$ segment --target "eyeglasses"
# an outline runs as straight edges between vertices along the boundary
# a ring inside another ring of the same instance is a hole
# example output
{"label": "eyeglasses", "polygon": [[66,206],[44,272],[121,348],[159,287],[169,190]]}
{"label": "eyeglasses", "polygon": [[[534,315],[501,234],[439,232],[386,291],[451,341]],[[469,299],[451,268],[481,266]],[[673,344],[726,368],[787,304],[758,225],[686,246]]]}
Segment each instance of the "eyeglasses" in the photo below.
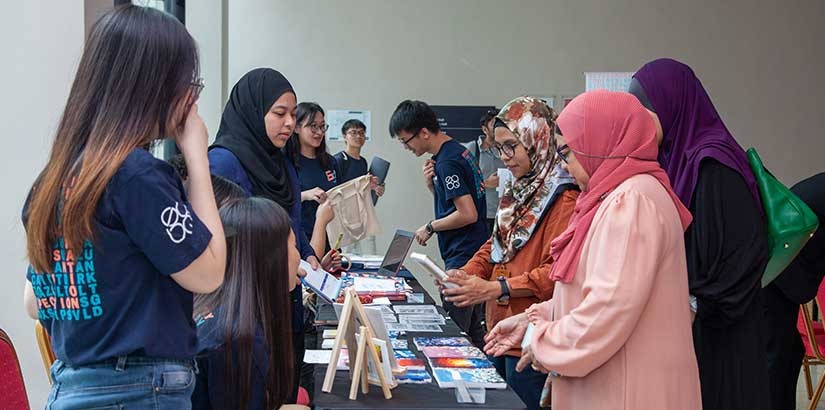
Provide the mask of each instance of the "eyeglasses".
{"label": "eyeglasses", "polygon": [[313,124],[309,125],[303,126],[308,128],[313,132],[318,133],[322,133],[326,132],[329,128],[329,124],[317,125]]}
{"label": "eyeglasses", "polygon": [[364,130],[350,130],[346,132],[346,135],[355,136],[365,137],[366,135],[366,131]]}
{"label": "eyeglasses", "polygon": [[500,156],[504,156],[511,157],[515,154],[515,151],[519,144],[518,142],[509,142],[502,144],[497,144],[494,146]]}
{"label": "eyeglasses", "polygon": [[404,145],[408,145],[409,142],[417,137],[421,131],[421,129],[420,129],[416,132],[410,137],[405,140],[404,139],[400,139],[400,140]]}
{"label": "eyeglasses", "polygon": [[200,94],[205,86],[204,81],[202,77],[200,77],[189,83],[192,88],[192,101],[196,101],[199,97]]}
{"label": "eyeglasses", "polygon": [[555,151],[557,156],[566,164],[568,164],[568,154],[563,153],[562,151],[569,148],[567,144],[566,144],[559,147],[557,147]]}

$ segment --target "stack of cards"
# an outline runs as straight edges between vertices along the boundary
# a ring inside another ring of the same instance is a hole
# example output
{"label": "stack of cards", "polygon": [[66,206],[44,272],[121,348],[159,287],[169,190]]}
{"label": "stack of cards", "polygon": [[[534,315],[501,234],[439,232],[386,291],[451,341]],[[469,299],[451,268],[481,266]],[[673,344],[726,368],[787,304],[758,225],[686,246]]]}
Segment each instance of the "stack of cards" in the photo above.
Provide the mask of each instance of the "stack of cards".
{"label": "stack of cards", "polygon": [[455,387],[455,380],[462,380],[474,386],[495,389],[504,389],[508,386],[505,381],[494,368],[466,369],[434,368],[433,374],[440,388],[450,388]]}
{"label": "stack of cards", "polygon": [[432,382],[432,379],[429,373],[425,370],[421,370],[409,369],[405,374],[400,376],[396,376],[396,380],[398,384],[428,384]]}
{"label": "stack of cards", "polygon": [[437,358],[479,358],[483,359],[487,356],[480,350],[473,346],[460,346],[456,347],[450,346],[434,346],[432,347],[424,347],[421,351],[431,360]]}
{"label": "stack of cards", "polygon": [[472,346],[471,342],[467,338],[461,337],[415,337],[414,342],[415,346],[420,350],[425,347],[442,346],[451,346],[455,347],[468,346]]}
{"label": "stack of cards", "polygon": [[398,324],[392,327],[393,329],[410,332],[442,332],[440,325],[446,325],[446,320],[433,305],[399,305],[393,307],[398,316]]}

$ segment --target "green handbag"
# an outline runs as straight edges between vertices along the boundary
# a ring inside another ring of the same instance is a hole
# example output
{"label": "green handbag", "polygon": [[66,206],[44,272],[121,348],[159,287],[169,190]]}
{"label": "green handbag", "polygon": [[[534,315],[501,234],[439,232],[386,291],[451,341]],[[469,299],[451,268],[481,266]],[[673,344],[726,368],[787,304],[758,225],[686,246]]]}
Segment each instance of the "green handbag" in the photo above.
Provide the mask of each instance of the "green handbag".
{"label": "green handbag", "polygon": [[767,221],[770,257],[762,277],[762,287],[766,286],[772,281],[790,264],[818,228],[818,217],[803,201],[779,181],[764,167],[760,158],[755,149],[751,148],[747,150],[748,161],[756,179]]}

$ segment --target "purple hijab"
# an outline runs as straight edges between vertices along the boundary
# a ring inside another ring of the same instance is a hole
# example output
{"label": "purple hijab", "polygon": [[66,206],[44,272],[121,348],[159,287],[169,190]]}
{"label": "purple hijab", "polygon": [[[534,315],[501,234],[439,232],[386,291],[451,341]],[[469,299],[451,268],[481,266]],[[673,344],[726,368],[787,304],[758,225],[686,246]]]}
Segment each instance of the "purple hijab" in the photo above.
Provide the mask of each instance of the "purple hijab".
{"label": "purple hijab", "polygon": [[[689,66],[672,59],[657,59],[642,66],[632,77],[640,84],[653,111],[659,116],[664,134],[658,157],[659,162],[669,176],[674,190],[686,207],[690,207],[692,197],[698,178],[698,174],[701,161],[706,158],[712,158],[732,169],[743,177],[760,211],[762,206],[758,188],[744,151],[728,130],[716,110],[700,81]],[[635,93],[631,85],[631,94],[639,94],[637,89]],[[637,95],[641,101],[644,96]]]}

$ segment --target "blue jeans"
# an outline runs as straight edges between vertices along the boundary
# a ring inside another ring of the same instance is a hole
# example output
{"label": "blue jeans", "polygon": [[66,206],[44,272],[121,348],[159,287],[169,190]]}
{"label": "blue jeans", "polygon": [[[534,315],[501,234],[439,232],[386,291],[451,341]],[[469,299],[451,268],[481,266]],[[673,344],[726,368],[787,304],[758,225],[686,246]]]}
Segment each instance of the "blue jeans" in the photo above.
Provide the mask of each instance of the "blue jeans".
{"label": "blue jeans", "polygon": [[505,379],[507,383],[521,399],[529,409],[539,409],[542,391],[547,377],[547,375],[532,369],[531,366],[527,366],[522,372],[518,372],[514,369],[520,358],[511,356],[502,356],[498,357],[488,356],[489,360],[492,361],[498,373]]}
{"label": "blue jeans", "polygon": [[58,360],[51,366],[51,375],[53,383],[46,405],[46,410],[92,409],[96,410],[191,409],[191,396],[194,389],[197,369],[193,360],[177,360],[159,359],[134,356],[125,357],[79,367],[71,367]]}

